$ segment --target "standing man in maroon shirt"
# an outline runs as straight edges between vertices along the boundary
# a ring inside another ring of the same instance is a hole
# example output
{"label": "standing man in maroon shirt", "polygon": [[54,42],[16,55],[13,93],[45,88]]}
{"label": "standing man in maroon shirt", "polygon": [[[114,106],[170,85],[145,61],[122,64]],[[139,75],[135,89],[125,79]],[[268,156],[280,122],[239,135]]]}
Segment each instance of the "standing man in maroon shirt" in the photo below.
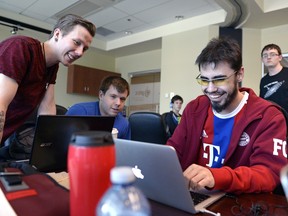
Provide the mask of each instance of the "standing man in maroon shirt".
{"label": "standing man in maroon shirt", "polygon": [[[22,36],[13,36],[5,40],[0,43],[0,133],[1,147],[8,137],[27,119],[37,106],[39,105],[38,114],[56,114],[56,109],[54,97],[54,86],[56,82],[56,77],[60,62],[67,67],[83,55],[90,45],[95,34],[96,28],[94,24],[78,16],[69,14],[59,19],[50,35],[50,39],[44,42],[39,41],[30,37]],[[3,147],[0,150],[0,160],[4,160],[1,152],[3,152]]]}

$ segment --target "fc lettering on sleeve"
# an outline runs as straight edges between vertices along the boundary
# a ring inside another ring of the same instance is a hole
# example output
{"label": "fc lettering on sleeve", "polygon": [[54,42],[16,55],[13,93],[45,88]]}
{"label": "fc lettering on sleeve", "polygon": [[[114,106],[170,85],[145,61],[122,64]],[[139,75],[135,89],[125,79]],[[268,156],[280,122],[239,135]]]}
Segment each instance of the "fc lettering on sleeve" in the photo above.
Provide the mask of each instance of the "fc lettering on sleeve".
{"label": "fc lettering on sleeve", "polygon": [[278,156],[279,156],[279,152],[282,152],[283,156],[287,158],[287,143],[285,139],[283,142],[283,140],[275,138],[273,138],[274,147],[273,148],[273,155]]}

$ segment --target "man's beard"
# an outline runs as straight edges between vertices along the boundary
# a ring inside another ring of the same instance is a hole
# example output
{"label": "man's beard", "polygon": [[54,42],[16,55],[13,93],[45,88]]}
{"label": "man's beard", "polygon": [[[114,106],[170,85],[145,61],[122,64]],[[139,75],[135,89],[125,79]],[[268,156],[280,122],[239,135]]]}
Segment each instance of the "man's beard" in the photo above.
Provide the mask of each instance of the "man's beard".
{"label": "man's beard", "polygon": [[235,86],[235,87],[232,92],[231,94],[228,94],[226,99],[224,103],[224,104],[221,105],[220,103],[216,102],[211,102],[212,106],[213,109],[218,113],[220,113],[228,107],[233,101],[236,97],[238,92],[237,86],[236,88],[237,82]]}

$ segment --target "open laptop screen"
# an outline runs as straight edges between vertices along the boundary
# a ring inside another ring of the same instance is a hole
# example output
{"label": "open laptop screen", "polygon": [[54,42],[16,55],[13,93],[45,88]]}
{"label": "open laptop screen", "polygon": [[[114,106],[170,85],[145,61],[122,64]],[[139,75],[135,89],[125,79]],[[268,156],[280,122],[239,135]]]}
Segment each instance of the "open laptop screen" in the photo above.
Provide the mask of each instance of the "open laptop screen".
{"label": "open laptop screen", "polygon": [[68,148],[72,134],[78,131],[88,131],[92,130],[99,131],[112,131],[113,126],[115,117],[91,116],[77,116],[55,115],[40,115],[37,119],[35,134],[29,163],[33,166],[39,171],[44,172],[56,172],[67,171],[67,158]]}

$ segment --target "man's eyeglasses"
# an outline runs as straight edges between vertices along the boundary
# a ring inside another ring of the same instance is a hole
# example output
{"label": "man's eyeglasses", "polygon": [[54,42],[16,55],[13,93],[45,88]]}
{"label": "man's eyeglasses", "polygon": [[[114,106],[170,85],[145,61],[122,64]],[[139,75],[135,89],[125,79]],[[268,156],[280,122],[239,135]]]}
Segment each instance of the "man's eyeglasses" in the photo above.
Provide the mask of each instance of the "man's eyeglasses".
{"label": "man's eyeglasses", "polygon": [[268,54],[264,54],[263,53],[262,58],[267,59],[268,57],[273,58],[271,57],[279,56],[279,54],[275,53],[270,53]]}
{"label": "man's eyeglasses", "polygon": [[208,86],[211,81],[213,84],[214,85],[218,87],[218,86],[222,86],[226,84],[227,80],[232,76],[238,72],[239,71],[234,71],[230,76],[226,77],[222,77],[209,80],[210,79],[202,78],[200,73],[196,78],[197,82],[202,86]]}

